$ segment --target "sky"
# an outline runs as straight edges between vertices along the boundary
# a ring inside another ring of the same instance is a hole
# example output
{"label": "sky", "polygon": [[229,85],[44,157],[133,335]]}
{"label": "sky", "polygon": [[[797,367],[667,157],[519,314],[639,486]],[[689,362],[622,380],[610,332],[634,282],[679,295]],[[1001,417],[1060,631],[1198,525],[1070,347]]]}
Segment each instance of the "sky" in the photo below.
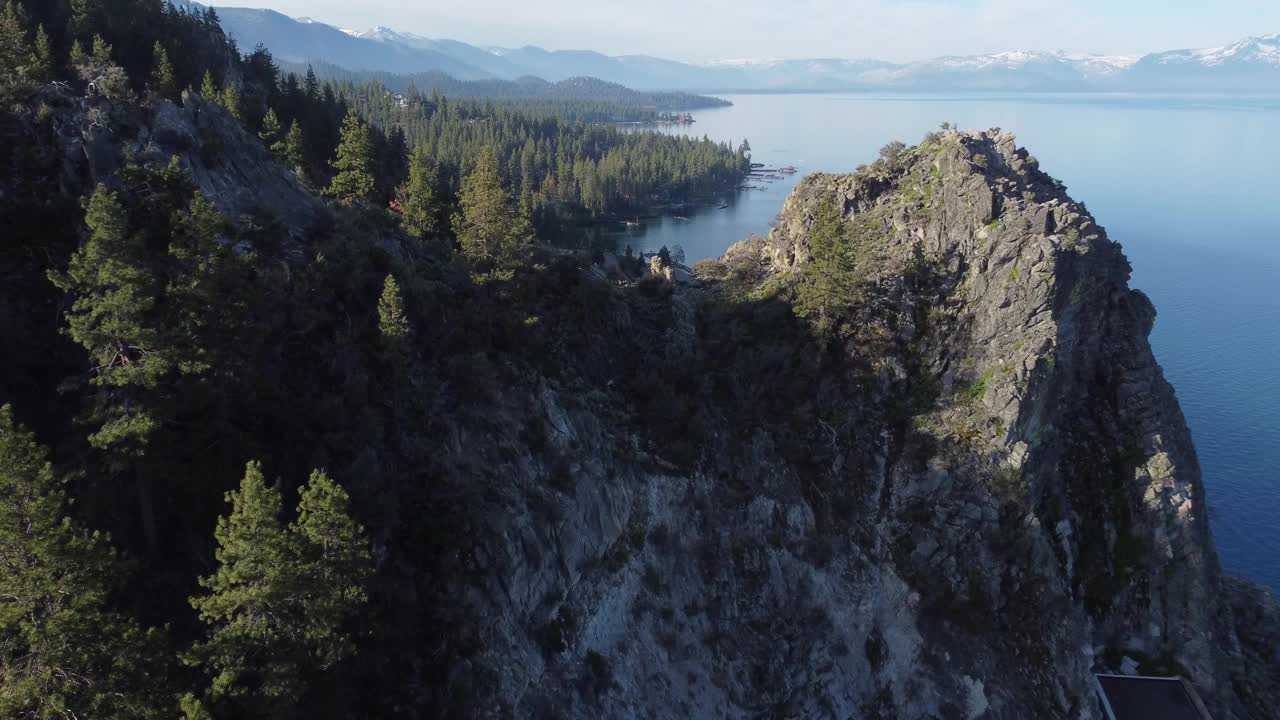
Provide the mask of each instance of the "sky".
{"label": "sky", "polygon": [[902,61],[1013,50],[1062,50],[1085,53],[1134,54],[1173,49],[1223,45],[1247,36],[1280,33],[1280,0],[461,0],[231,0],[226,6],[269,8],[294,17],[305,16],[347,29],[363,30],[378,25],[435,38],[451,38],[474,44],[513,47],[537,45],[550,49],[589,49],[611,54],[646,54],[692,62],[746,58],[868,58]]}

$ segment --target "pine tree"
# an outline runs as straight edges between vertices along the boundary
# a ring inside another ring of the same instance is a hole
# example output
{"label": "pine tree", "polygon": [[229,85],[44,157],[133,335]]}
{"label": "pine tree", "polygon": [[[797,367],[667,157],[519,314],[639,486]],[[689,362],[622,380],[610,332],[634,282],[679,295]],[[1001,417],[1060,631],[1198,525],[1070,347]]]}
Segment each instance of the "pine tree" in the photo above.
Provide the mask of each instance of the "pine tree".
{"label": "pine tree", "polygon": [[77,39],[73,43],[69,56],[70,63],[73,67],[78,68],[86,66],[91,63],[91,59],[84,49],[84,46],[81,41]]}
{"label": "pine tree", "polygon": [[[109,387],[137,386],[145,388],[154,387],[162,376],[172,368],[172,358],[160,350],[164,347],[163,337],[150,316],[156,304],[158,287],[147,265],[145,244],[137,234],[130,231],[126,212],[117,194],[100,185],[87,203],[85,221],[91,231],[88,241],[73,256],[66,273],[49,273],[55,285],[74,297],[67,317],[67,334],[89,351],[96,384]],[[114,408],[111,417],[91,439],[97,447],[105,447],[127,439],[144,440],[154,427],[154,419],[140,406],[121,405]]]}
{"label": "pine tree", "polygon": [[334,177],[327,193],[343,203],[352,203],[370,200],[376,189],[373,173],[373,150],[368,127],[353,112],[346,115],[341,132],[341,140],[337,150],[337,158],[332,164],[337,173]]}
{"label": "pine tree", "polygon": [[385,279],[383,291],[378,304],[379,321],[379,329],[383,337],[400,341],[407,339],[410,331],[410,326],[404,308],[403,298],[398,284],[392,274],[388,274]]}
{"label": "pine tree", "polygon": [[91,33],[95,24],[96,6],[94,0],[70,0],[70,17],[68,23],[68,33],[75,42],[83,41],[87,42],[91,41]]}
{"label": "pine tree", "polygon": [[304,637],[314,664],[324,670],[354,653],[354,643],[342,628],[367,601],[366,586],[372,571],[372,560],[363,528],[351,518],[349,494],[322,471],[312,472],[308,485],[301,491],[297,520],[289,529],[297,540],[300,553],[299,564],[302,570],[299,582],[303,605],[302,614],[305,619]]}
{"label": "pine tree", "polygon": [[462,183],[461,200],[462,212],[454,217],[454,226],[463,254],[475,263],[486,267],[490,276],[508,275],[518,263],[523,250],[531,241],[531,227],[528,217],[513,208],[511,198],[503,186],[499,176],[496,156],[491,146],[484,146],[481,150],[472,171]]}
{"label": "pine tree", "polygon": [[33,51],[27,39],[20,6],[15,6],[12,0],[6,0],[0,11],[0,94],[7,94],[29,79]]}
{"label": "pine tree", "polygon": [[801,317],[815,318],[819,329],[824,334],[833,329],[837,314],[856,300],[857,280],[851,227],[843,216],[834,196],[827,196],[819,205],[812,228],[808,234],[810,260],[801,269],[801,281],[797,288],[795,311]]}
{"label": "pine tree", "polygon": [[281,136],[281,126],[277,115],[273,109],[269,109],[263,119],[259,135],[264,144],[278,160],[283,160],[285,145]]}
{"label": "pine tree", "polygon": [[241,338],[246,325],[246,298],[251,292],[248,276],[248,261],[241,259],[221,237],[224,227],[223,217],[212,203],[196,191],[187,208],[172,214],[172,237],[169,247],[168,283],[165,294],[168,312],[165,323],[170,339],[170,354],[178,364],[178,370],[185,375],[204,375],[214,370],[224,375],[233,371],[241,362]]}
{"label": "pine tree", "polygon": [[153,67],[150,79],[150,89],[159,98],[172,101],[178,98],[180,91],[176,70],[170,61],[167,51],[160,42],[156,40],[153,50]]}
{"label": "pine tree", "polygon": [[112,46],[103,39],[101,35],[95,35],[93,39],[91,59],[94,64],[100,67],[104,67],[112,64],[114,50]]}
{"label": "pine tree", "polygon": [[319,82],[313,68],[309,65],[307,71],[304,84],[304,90],[307,98],[313,101],[317,99],[319,95]]}
{"label": "pine tree", "polygon": [[382,293],[378,303],[379,327],[384,352],[391,364],[398,367],[402,365],[406,355],[408,338],[411,327],[405,312],[403,298],[398,284],[393,275],[388,274],[385,279]]}
{"label": "pine tree", "polygon": [[199,581],[208,594],[191,598],[191,604],[211,630],[206,642],[195,645],[186,660],[213,672],[212,683],[206,695],[211,705],[234,707],[244,717],[285,717],[303,690],[297,597],[293,580],[296,552],[279,517],[281,510],[280,490],[266,483],[260,462],[249,462],[238,491],[228,492],[227,501],[233,506],[230,515],[220,517],[215,530],[217,571]]}
{"label": "pine tree", "polygon": [[305,136],[298,121],[294,119],[284,141],[284,158],[288,166],[295,171],[299,171],[305,167]]}
{"label": "pine tree", "polygon": [[206,70],[202,80],[201,91],[201,95],[209,102],[219,103],[221,98],[213,77],[210,70]]}
{"label": "pine tree", "polygon": [[342,627],[366,601],[365,586],[373,568],[363,529],[350,516],[348,495],[322,472],[315,471],[300,496],[297,520],[286,529],[279,520],[282,500],[278,489],[266,483],[260,463],[249,462],[239,491],[227,493],[232,513],[219,519],[215,533],[219,566],[214,574],[199,580],[208,593],[190,600],[202,620],[211,628],[207,641],[196,645],[187,656],[187,662],[213,672],[212,684],[202,700],[188,695],[181,703],[188,718],[208,718],[211,709],[225,708],[230,717],[288,717],[305,689],[304,674],[322,671],[352,654],[355,645]]}
{"label": "pine tree", "polygon": [[228,82],[220,98],[220,104],[237,120],[243,121],[239,91],[233,82]]}
{"label": "pine tree", "polygon": [[38,83],[45,83],[53,81],[54,63],[50,39],[42,23],[37,29],[34,48],[28,74],[31,80]]}
{"label": "pine tree", "polygon": [[[226,310],[226,303],[198,302],[198,313],[183,313],[190,285],[197,284],[187,266],[216,268],[215,255],[201,256],[186,263],[175,253],[176,263],[165,262],[151,250],[173,240],[180,248],[187,224],[185,209],[191,205],[194,188],[175,158],[165,169],[128,165],[121,174],[134,200],[128,212],[116,194],[100,186],[86,204],[85,222],[92,232],[63,273],[49,273],[54,284],[69,294],[72,304],[66,315],[67,334],[87,350],[93,386],[83,419],[97,427],[88,438],[93,446],[110,452],[110,460],[132,470],[119,474],[134,481],[144,536],[152,548],[158,540],[151,494],[154,482],[146,464],[135,460],[145,453],[163,418],[176,418],[188,409],[188,395],[176,385],[188,376],[199,376],[208,370],[212,330],[227,323],[217,312]],[[173,273],[166,278],[165,266],[172,266]],[[198,318],[217,318],[199,325]],[[201,428],[210,418],[201,417]]]}
{"label": "pine tree", "polygon": [[410,161],[408,181],[401,187],[397,194],[403,224],[409,235],[418,238],[426,238],[435,233],[439,226],[442,207],[438,191],[439,171],[426,145],[417,145]]}
{"label": "pine tree", "polygon": [[165,656],[160,636],[109,610],[108,598],[123,575],[121,563],[101,536],[85,532],[66,517],[66,496],[35,437],[15,424],[10,406],[0,407],[0,716],[16,718],[120,717],[149,718],[171,716],[172,710],[163,690]]}

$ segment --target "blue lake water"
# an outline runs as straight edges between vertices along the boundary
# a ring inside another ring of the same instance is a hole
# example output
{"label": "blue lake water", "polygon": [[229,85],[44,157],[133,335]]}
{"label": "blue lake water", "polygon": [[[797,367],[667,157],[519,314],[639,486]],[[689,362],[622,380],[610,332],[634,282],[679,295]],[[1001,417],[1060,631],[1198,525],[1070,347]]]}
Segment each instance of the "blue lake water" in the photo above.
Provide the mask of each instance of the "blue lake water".
{"label": "blue lake water", "polygon": [[967,128],[1000,127],[1014,132],[1047,172],[1065,182],[1073,198],[1085,204],[1112,239],[1122,244],[1134,268],[1132,284],[1150,295],[1159,313],[1151,341],[1169,380],[1173,383],[1195,439],[1208,492],[1211,524],[1225,570],[1280,588],[1280,268],[1280,98],[1205,98],[1084,95],[910,96],[832,95],[728,95],[734,107],[698,112],[693,130],[673,129],[719,140],[750,140],[755,160],[771,167],[795,165],[801,173],[723,199],[730,207],[687,213],[688,219],[660,218],[624,232],[619,242],[643,251],[681,244],[690,261],[720,255],[732,242],[766,232],[796,181],[810,171],[847,172],[875,158],[878,148],[894,138],[912,144],[945,121]]}

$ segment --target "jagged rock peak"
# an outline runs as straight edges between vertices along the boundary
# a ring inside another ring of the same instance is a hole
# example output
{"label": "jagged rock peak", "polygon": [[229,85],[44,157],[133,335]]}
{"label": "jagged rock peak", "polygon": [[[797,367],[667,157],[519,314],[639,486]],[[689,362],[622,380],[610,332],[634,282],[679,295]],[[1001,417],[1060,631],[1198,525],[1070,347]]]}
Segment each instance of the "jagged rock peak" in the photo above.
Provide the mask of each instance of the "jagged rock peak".
{"label": "jagged rock peak", "polygon": [[[804,178],[786,202],[780,225],[770,234],[770,245],[779,269],[808,258],[804,237],[811,224],[815,201],[835,192],[848,215],[890,209],[895,226],[914,224],[918,230],[930,220],[939,221],[931,228],[933,238],[964,228],[979,230],[1001,220],[1004,215],[1021,215],[1029,222],[1028,229],[1059,245],[1067,235],[1074,246],[1081,237],[1085,238],[1084,250],[1094,241],[1107,238],[1082,205],[1070,199],[1063,184],[1041,171],[1037,160],[1023,148],[1018,147],[1013,133],[997,129],[978,131],[945,131],[929,134],[918,146],[906,147],[885,146],[881,158],[849,175],[817,174]],[[962,244],[957,250],[973,249]]]}
{"label": "jagged rock peak", "polygon": [[[1036,611],[1058,617],[1035,650],[997,632],[984,640],[1017,652],[1048,652],[1041,668],[1066,697],[1088,698],[1088,671],[1111,668],[1118,653],[1160,659],[1190,677],[1222,717],[1246,717],[1243,707],[1276,707],[1271,690],[1233,691],[1258,670],[1249,659],[1250,635],[1276,636],[1276,628],[1235,627],[1230,618],[1266,616],[1265,611],[1229,612],[1233,607],[1267,605],[1219,574],[1194,445],[1177,401],[1147,342],[1156,311],[1144,294],[1129,287],[1130,267],[1118,243],[1004,130],[931,132],[918,146],[887,145],[879,159],[851,174],[816,174],[797,184],[770,236],[737,244],[721,260],[727,265],[754,264],[768,275],[785,276],[809,263],[809,241],[821,204],[834,197],[849,224],[865,300],[852,310],[853,353],[881,344],[866,360],[880,369],[878,395],[883,408],[900,408],[911,397],[910,427],[890,430],[898,454],[918,461],[891,460],[880,490],[891,513],[930,507],[931,529],[912,529],[911,551],[894,560],[894,572],[931,604],[941,598],[982,598],[998,614],[1019,612],[1009,601],[1031,585],[1040,599],[1055,595],[1061,605]],[[982,528],[988,516],[1019,512],[1018,558],[943,527]],[[992,688],[995,664],[966,673]],[[1031,701],[1027,688],[1007,677],[1002,690]],[[1070,700],[1042,713],[1077,713]],[[1000,717],[1016,710],[993,702],[989,712]]]}

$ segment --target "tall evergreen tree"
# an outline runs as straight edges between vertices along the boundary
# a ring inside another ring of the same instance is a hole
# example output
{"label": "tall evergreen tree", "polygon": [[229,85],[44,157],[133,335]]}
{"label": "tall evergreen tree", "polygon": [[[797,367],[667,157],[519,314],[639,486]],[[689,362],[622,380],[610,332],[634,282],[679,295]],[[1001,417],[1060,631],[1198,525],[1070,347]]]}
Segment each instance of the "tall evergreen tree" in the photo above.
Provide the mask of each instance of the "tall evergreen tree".
{"label": "tall evergreen tree", "polygon": [[235,119],[243,121],[243,113],[241,105],[241,96],[239,91],[234,82],[228,82],[220,96],[219,102]]}
{"label": "tall evergreen tree", "polygon": [[92,42],[92,34],[96,19],[96,0],[70,0],[70,16],[68,22],[68,32],[73,41],[88,43]]}
{"label": "tall evergreen tree", "polygon": [[307,98],[313,101],[319,97],[319,82],[313,68],[309,65],[307,71],[303,87]]}
{"label": "tall evergreen tree", "polygon": [[85,532],[66,517],[66,499],[63,487],[34,437],[15,423],[10,406],[0,407],[0,717],[50,719],[105,717],[155,718],[173,715],[164,687],[166,657],[160,636],[108,609],[109,597],[123,576],[121,564],[102,536]]}
{"label": "tall evergreen tree", "polygon": [[114,50],[113,46],[106,42],[101,35],[95,35],[93,39],[92,48],[91,59],[94,64],[100,67],[104,67],[113,63],[113,58]]}
{"label": "tall evergreen tree", "polygon": [[6,95],[13,92],[30,79],[30,67],[33,57],[33,50],[27,38],[20,6],[15,5],[13,0],[6,0],[0,11],[0,95]]}
{"label": "tall evergreen tree", "polygon": [[[290,533],[298,540],[302,613],[305,620],[304,637],[314,665],[319,669],[326,669],[354,653],[354,643],[343,627],[367,601],[366,585],[372,572],[372,559],[364,529],[351,517],[349,495],[322,470],[312,472],[307,485],[301,490],[297,521],[290,526]],[[402,325],[407,332],[407,321]]]}
{"label": "tall evergreen tree", "polygon": [[[66,273],[49,273],[54,284],[75,298],[67,315],[67,333],[89,351],[96,385],[112,387],[134,386],[155,387],[162,375],[172,369],[174,360],[161,350],[164,341],[151,316],[156,304],[158,288],[146,262],[147,249],[141,238],[130,230],[126,212],[117,194],[100,185],[87,204],[85,222],[91,232],[89,239],[73,257]],[[95,445],[106,447],[127,439],[144,440],[156,423],[144,408],[127,406],[115,406],[110,417],[92,438]]]}
{"label": "tall evergreen tree", "polygon": [[443,203],[438,186],[439,180],[439,170],[426,145],[417,145],[414,150],[410,163],[408,180],[400,189],[397,194],[403,225],[410,235],[417,238],[426,238],[433,234],[440,228]]}
{"label": "tall evergreen tree", "polygon": [[295,171],[301,171],[305,164],[305,136],[299,122],[294,119],[284,141],[284,158],[288,166]]}
{"label": "tall evergreen tree", "polygon": [[297,520],[286,529],[280,521],[281,497],[279,490],[265,482],[260,463],[249,462],[239,491],[228,493],[232,513],[219,519],[216,530],[218,570],[199,581],[208,593],[190,600],[211,630],[207,641],[196,645],[186,658],[191,664],[207,668],[214,676],[203,701],[194,697],[184,698],[183,705],[188,717],[214,716],[283,718],[291,716],[305,687],[304,674],[325,670],[353,653],[352,638],[342,627],[366,601],[365,586],[371,572],[371,558],[363,529],[350,518],[348,495],[322,472],[314,472],[301,494]]}
{"label": "tall evergreen tree", "polygon": [[78,39],[73,42],[69,55],[69,63],[74,68],[78,68],[91,64],[91,58],[85,50],[84,44]]}
{"label": "tall evergreen tree", "polygon": [[410,333],[410,325],[405,311],[403,298],[398,284],[391,273],[385,277],[383,290],[378,302],[379,328],[384,352],[393,365],[401,366],[406,355],[408,337]]}
{"label": "tall evergreen tree", "polygon": [[202,80],[201,89],[201,95],[208,101],[219,104],[221,97],[211,71],[206,70]]}
{"label": "tall evergreen tree", "polygon": [[471,173],[463,180],[461,195],[461,213],[454,216],[454,229],[464,255],[494,276],[510,273],[518,263],[523,250],[532,242],[532,230],[527,219],[513,207],[512,198],[504,188],[499,175],[496,156],[492,148],[486,145],[481,149]]}
{"label": "tall evergreen tree", "polygon": [[[215,574],[199,579],[207,594],[191,598],[191,604],[211,630],[208,639],[194,647],[187,658],[191,664],[207,668],[213,676],[206,698],[214,708],[235,708],[226,714],[248,717],[287,717],[303,690],[297,598],[293,581],[296,553],[280,520],[281,498],[278,488],[267,484],[259,462],[249,462],[239,489],[227,494],[232,513],[219,518],[215,532],[218,567]],[[183,704],[194,705],[190,698]]]}
{"label": "tall evergreen tree", "polygon": [[38,83],[47,83],[54,79],[54,61],[50,38],[43,24],[37,27],[29,74],[30,79]]}
{"label": "tall evergreen tree", "polygon": [[285,145],[282,135],[282,129],[277,115],[274,109],[269,109],[263,118],[259,135],[264,144],[278,160],[284,160]]}
{"label": "tall evergreen tree", "polygon": [[332,164],[337,173],[334,177],[327,193],[344,203],[351,203],[370,200],[377,188],[373,174],[373,150],[368,127],[359,118],[355,113],[349,113],[343,123],[340,143],[337,149],[337,158]]}
{"label": "tall evergreen tree", "polygon": [[158,39],[153,46],[153,67],[149,83],[151,91],[159,98],[167,100],[175,100],[179,97],[180,89],[176,70],[169,58],[168,53]]}
{"label": "tall evergreen tree", "polygon": [[[248,261],[236,255],[230,244],[222,240],[224,220],[214,205],[196,191],[187,208],[172,214],[172,231],[169,253],[168,283],[165,294],[168,307],[165,324],[171,339],[169,353],[179,364],[178,370],[185,375],[230,375],[242,363],[247,344],[244,339],[248,325],[246,299],[251,293]],[[206,423],[215,419],[206,417]]]}
{"label": "tall evergreen tree", "polygon": [[812,229],[809,234],[809,249],[810,261],[802,267],[795,308],[798,315],[815,319],[821,332],[833,330],[836,317],[840,311],[853,303],[856,297],[856,268],[851,225],[845,220],[833,194],[823,199],[817,211]]}

